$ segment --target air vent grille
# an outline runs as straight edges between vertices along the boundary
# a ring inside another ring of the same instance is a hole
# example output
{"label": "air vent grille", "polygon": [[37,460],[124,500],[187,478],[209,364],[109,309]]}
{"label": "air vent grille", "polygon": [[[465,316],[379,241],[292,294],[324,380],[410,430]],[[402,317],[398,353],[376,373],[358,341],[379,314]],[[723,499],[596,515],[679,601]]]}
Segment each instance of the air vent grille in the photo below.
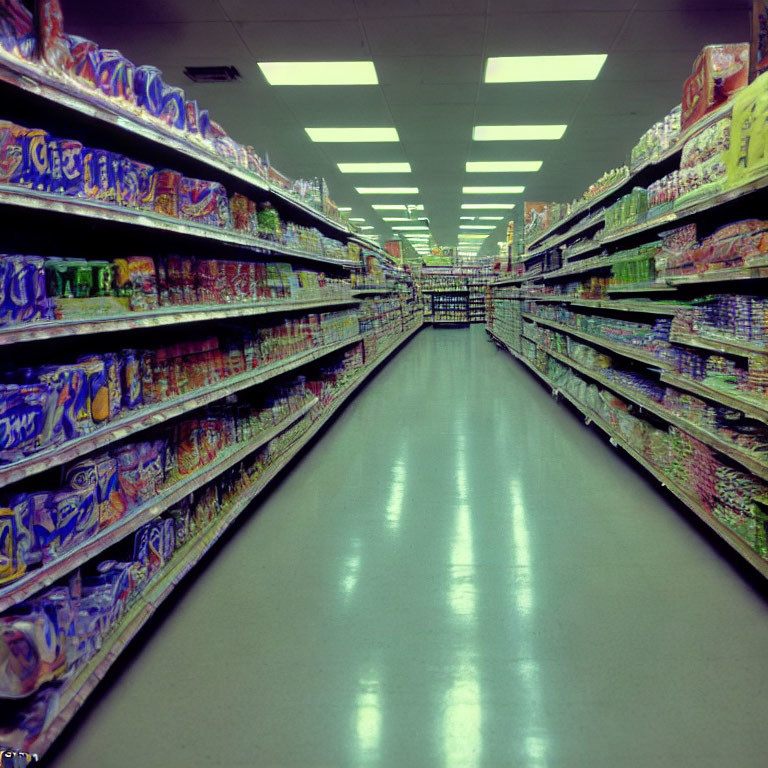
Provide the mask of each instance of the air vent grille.
{"label": "air vent grille", "polygon": [[234,66],[209,66],[205,67],[195,66],[191,66],[184,69],[185,75],[195,82],[204,83],[230,82],[240,78],[240,74]]}

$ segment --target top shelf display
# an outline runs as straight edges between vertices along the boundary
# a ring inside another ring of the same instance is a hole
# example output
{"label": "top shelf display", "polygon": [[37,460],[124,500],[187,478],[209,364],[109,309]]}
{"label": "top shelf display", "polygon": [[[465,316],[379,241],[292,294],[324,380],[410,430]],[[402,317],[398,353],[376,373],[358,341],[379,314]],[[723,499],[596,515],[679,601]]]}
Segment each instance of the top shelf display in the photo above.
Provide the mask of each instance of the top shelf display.
{"label": "top shelf display", "polygon": [[[640,155],[634,162],[630,159],[630,166],[606,173],[603,178],[607,180],[614,179],[611,183],[601,184],[602,179],[592,185],[583,198],[572,206],[570,211],[528,242],[527,246],[529,258],[564,241],[567,237],[559,238],[557,242],[541,247],[545,241],[558,233],[570,236],[582,231],[574,225],[582,219],[590,215],[598,205],[610,204],[636,186],[640,186],[663,175],[666,165],[676,162],[686,142],[695,134],[713,124],[731,112],[733,104],[729,101],[705,115],[701,120],[681,131],[679,124],[679,107],[675,108],[659,125],[670,125],[663,138]],[[634,148],[632,158],[636,158],[636,150],[646,139],[646,134]],[[648,133],[663,133],[655,125]],[[576,230],[572,234],[565,231],[572,227]],[[537,253],[530,253],[535,249]]]}
{"label": "top shelf display", "polygon": [[135,66],[117,51],[100,49],[96,43],[66,33],[58,0],[38,2],[42,34],[34,35],[35,21],[19,0],[9,0],[0,10],[0,94],[10,94],[5,105],[19,105],[31,113],[35,104],[49,117],[58,115],[65,126],[82,119],[88,122],[89,131],[93,132],[95,122],[101,136],[108,134],[122,146],[143,145],[154,156],[167,157],[169,166],[181,166],[192,174],[201,172],[244,193],[252,192],[299,218],[303,218],[333,236],[350,236],[353,232],[329,198],[323,180],[292,181],[262,160],[252,147],[243,146],[230,137],[194,100],[186,99],[182,89],[164,83],[160,71],[152,66]]}

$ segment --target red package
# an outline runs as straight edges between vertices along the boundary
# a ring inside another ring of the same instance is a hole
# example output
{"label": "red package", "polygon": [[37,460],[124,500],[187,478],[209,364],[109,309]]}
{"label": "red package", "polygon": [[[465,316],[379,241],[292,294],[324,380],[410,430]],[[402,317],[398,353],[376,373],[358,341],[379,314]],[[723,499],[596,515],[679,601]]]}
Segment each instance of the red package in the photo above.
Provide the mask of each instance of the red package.
{"label": "red package", "polygon": [[681,123],[681,130],[684,131],[708,113],[726,101],[737,91],[748,84],[749,50],[749,43],[706,46],[695,60],[692,74],[685,82],[683,88]]}

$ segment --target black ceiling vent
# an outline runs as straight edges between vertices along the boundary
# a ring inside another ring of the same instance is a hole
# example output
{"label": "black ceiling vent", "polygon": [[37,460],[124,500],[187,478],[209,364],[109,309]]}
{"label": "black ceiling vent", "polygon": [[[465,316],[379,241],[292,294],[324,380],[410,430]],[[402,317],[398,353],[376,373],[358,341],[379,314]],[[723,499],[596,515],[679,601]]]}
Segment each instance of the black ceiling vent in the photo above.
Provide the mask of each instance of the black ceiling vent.
{"label": "black ceiling vent", "polygon": [[202,83],[207,83],[230,82],[240,78],[240,72],[233,66],[189,66],[184,69],[185,75],[195,82]]}

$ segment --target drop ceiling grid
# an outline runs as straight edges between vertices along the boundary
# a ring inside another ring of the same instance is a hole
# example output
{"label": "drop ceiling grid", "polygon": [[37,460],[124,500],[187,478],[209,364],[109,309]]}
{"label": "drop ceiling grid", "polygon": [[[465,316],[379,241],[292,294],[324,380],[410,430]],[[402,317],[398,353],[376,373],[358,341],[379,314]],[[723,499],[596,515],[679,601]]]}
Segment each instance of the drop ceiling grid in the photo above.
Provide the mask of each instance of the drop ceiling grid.
{"label": "drop ceiling grid", "polygon": [[[621,164],[639,136],[681,99],[682,84],[700,47],[708,43],[747,40],[749,0],[338,0],[169,0],[160,4],[149,0],[63,0],[67,30],[119,49],[137,63],[159,64],[169,80],[200,101],[236,139],[254,145],[289,175],[326,177],[334,200],[375,224],[381,237],[392,235],[370,204],[408,202],[408,197],[359,196],[355,186],[419,186],[421,194],[410,198],[424,204],[434,232],[443,243],[456,242],[463,185],[522,184],[527,192],[502,199],[517,202],[514,219],[521,221],[523,199],[569,199],[578,195],[609,166]],[[486,56],[608,52],[609,57],[597,81],[585,83],[486,84],[481,81]],[[342,60],[372,58],[379,74],[379,86],[320,87],[269,87],[255,63],[260,60]],[[562,140],[542,142],[471,142],[473,124],[569,124]],[[400,144],[314,144],[303,128],[392,125],[399,131]],[[244,78],[235,84],[195,85],[182,76],[185,64],[235,64]],[[524,174],[465,174],[464,163],[468,160],[542,159],[544,163],[540,172]],[[413,174],[363,175],[340,174],[336,162],[409,161]],[[485,243],[490,252],[505,229],[507,216]]]}

